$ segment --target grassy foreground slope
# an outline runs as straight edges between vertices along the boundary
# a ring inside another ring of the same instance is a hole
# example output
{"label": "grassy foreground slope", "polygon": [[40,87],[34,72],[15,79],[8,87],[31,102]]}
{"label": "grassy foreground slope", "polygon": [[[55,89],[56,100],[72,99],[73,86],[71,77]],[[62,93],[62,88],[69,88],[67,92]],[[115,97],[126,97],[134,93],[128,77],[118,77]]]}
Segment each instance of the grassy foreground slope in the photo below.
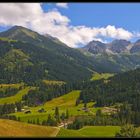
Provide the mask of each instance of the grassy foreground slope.
{"label": "grassy foreground slope", "polygon": [[21,90],[16,94],[13,96],[2,98],[0,98],[0,104],[4,104],[7,103],[8,104],[17,102],[21,100],[23,95],[27,94],[29,91],[30,90],[36,88],[34,87],[27,87]]}
{"label": "grassy foreground slope", "polygon": [[70,130],[62,128],[60,130],[57,136],[58,137],[114,137],[116,133],[117,132],[121,129],[120,128],[119,126],[86,126],[81,129],[77,130]]}
{"label": "grassy foreground slope", "polygon": [[55,137],[59,131],[59,128],[55,127],[44,126],[40,126],[31,124],[27,124],[27,123],[20,122],[9,120],[0,119],[0,137]]}

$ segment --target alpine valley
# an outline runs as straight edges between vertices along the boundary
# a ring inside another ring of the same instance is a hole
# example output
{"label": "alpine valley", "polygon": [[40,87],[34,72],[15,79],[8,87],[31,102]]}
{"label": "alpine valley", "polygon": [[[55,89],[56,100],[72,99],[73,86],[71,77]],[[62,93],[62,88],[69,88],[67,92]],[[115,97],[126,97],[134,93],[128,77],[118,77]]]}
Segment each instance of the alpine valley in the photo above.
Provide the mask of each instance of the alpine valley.
{"label": "alpine valley", "polygon": [[43,35],[21,26],[13,26],[12,28],[0,33],[0,128],[0,136],[5,137],[9,136],[18,137],[99,137],[140,137],[140,54],[140,39],[133,43],[126,40],[114,40],[109,43],[104,43],[94,40],[90,42],[85,46],[81,48],[71,48],[58,39],[47,34]]}

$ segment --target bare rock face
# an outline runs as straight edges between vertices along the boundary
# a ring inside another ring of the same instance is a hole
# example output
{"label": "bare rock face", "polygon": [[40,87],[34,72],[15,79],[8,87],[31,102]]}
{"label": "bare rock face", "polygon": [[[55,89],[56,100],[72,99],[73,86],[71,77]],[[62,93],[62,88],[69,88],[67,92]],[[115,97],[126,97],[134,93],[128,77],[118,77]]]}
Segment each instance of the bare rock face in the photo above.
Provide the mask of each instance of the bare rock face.
{"label": "bare rock face", "polygon": [[131,44],[131,42],[130,41],[122,40],[115,40],[113,41],[109,44],[107,45],[110,50],[114,53],[120,53],[128,51],[127,50],[127,46]]}
{"label": "bare rock face", "polygon": [[130,51],[131,53],[135,53],[140,52],[140,39],[136,41]]}
{"label": "bare rock face", "polygon": [[106,44],[103,43],[98,41],[92,41],[84,47],[83,50],[85,50],[91,53],[95,54],[104,53],[106,49]]}

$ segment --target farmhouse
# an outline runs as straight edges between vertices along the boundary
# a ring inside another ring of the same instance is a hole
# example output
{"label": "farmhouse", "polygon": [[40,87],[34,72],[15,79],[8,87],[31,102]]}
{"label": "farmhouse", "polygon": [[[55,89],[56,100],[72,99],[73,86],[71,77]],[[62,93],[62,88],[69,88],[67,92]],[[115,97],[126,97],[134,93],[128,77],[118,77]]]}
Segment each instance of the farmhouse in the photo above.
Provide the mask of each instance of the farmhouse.
{"label": "farmhouse", "polygon": [[44,108],[42,108],[37,111],[40,113],[46,112]]}
{"label": "farmhouse", "polygon": [[26,110],[23,108],[20,110],[23,112]]}
{"label": "farmhouse", "polygon": [[23,113],[27,114],[32,113],[30,112],[32,111],[28,110]]}
{"label": "farmhouse", "polygon": [[15,112],[17,112],[17,108],[15,108]]}

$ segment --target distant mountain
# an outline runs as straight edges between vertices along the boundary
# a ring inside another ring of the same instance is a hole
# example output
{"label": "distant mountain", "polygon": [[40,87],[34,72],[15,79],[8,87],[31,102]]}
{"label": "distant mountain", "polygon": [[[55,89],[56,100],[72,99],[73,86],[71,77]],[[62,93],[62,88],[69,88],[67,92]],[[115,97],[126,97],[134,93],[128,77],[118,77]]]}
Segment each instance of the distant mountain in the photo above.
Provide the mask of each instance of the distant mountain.
{"label": "distant mountain", "polygon": [[114,40],[110,43],[105,43],[107,44],[98,41],[94,41],[94,40],[90,42],[85,46],[82,48],[81,49],[81,50],[91,52],[89,53],[96,54],[101,54],[105,53],[110,54],[117,54],[122,53],[131,52],[132,48],[133,50],[134,45],[137,45],[138,43],[139,42],[133,43],[130,42],[130,41],[119,39],[121,40],[116,40],[118,39]]}
{"label": "distant mountain", "polygon": [[122,72],[137,68],[138,67],[140,67],[140,40],[139,40],[134,43],[129,42],[131,41],[123,40],[114,40],[110,43],[103,43],[98,41],[94,41],[94,40],[90,42],[87,45],[82,48],[78,49],[86,55],[89,56],[91,56],[94,61],[94,67],[96,67],[96,71],[97,70],[101,72]]}
{"label": "distant mountain", "polygon": [[130,53],[135,53],[140,52],[140,40],[137,40],[133,45],[133,46],[130,51]]}
{"label": "distant mountain", "polygon": [[84,51],[87,51],[94,54],[103,53],[105,52],[106,48],[106,44],[103,43],[98,41],[92,41],[90,42],[89,42],[86,46],[82,48]]}
{"label": "distant mountain", "polygon": [[111,42],[112,43],[106,44],[106,45],[108,49],[114,53],[118,53],[127,52],[128,50],[128,46],[132,44],[131,43],[130,41],[122,40],[115,40]]}

